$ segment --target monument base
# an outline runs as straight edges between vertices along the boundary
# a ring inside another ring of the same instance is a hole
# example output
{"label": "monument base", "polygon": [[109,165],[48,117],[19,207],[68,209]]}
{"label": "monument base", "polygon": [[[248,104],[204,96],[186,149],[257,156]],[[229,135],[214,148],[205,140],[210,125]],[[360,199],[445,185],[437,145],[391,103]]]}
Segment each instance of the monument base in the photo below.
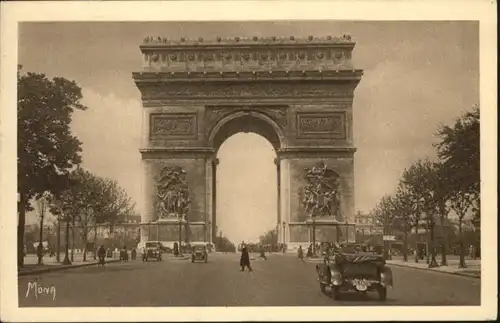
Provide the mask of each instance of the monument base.
{"label": "monument base", "polygon": [[161,219],[155,222],[141,223],[141,239],[139,244],[139,248],[143,247],[147,241],[161,242],[165,247],[173,249],[174,244],[181,242],[181,245],[192,244],[201,244],[205,243],[206,230],[206,226],[204,222],[189,222],[183,219],[171,218],[166,219]]}
{"label": "monument base", "polygon": [[306,250],[313,242],[313,226],[315,231],[315,242],[318,244],[325,242],[352,243],[355,243],[356,234],[355,233],[355,225],[337,221],[338,220],[324,219],[319,218],[314,221],[314,225],[312,219],[308,219],[307,221],[298,223],[290,223],[289,228],[290,234],[290,238],[287,243],[287,252],[296,252],[300,246]]}

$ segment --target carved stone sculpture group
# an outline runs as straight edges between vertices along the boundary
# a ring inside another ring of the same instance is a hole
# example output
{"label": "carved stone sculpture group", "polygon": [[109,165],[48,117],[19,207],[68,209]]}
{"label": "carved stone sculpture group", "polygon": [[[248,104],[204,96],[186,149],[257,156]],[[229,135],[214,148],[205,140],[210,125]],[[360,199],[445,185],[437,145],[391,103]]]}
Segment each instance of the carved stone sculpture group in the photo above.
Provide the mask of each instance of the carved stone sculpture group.
{"label": "carved stone sculpture group", "polygon": [[327,168],[327,166],[323,163],[321,163],[316,166],[305,170],[305,176],[308,183],[307,184],[304,189],[303,205],[308,216],[315,217],[328,216],[340,221],[340,207],[339,176],[333,171]]}
{"label": "carved stone sculpture group", "polygon": [[185,170],[178,166],[169,167],[167,166],[161,170],[160,176],[156,184],[157,206],[157,218],[162,219],[175,217],[180,219],[186,216],[187,214],[190,202],[189,193]]}

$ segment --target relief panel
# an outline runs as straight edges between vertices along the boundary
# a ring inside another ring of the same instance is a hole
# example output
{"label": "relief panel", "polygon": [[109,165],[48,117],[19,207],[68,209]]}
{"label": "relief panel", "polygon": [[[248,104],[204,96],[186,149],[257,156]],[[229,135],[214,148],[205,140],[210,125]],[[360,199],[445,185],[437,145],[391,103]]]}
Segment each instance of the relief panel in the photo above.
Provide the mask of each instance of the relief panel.
{"label": "relief panel", "polygon": [[346,116],[345,112],[322,113],[304,112],[299,112],[297,115],[297,138],[317,138],[340,139],[346,139],[346,121],[345,123]]}
{"label": "relief panel", "polygon": [[178,113],[174,114],[162,113],[155,113],[150,115],[150,139],[162,139],[166,138],[179,139],[197,139],[197,115],[194,113]]}

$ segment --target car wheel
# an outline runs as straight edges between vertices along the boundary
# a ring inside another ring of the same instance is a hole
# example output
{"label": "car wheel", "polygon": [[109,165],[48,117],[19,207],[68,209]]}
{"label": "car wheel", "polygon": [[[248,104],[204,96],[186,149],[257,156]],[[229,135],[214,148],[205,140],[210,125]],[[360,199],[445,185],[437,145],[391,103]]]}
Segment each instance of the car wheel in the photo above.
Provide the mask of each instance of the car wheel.
{"label": "car wheel", "polygon": [[379,296],[379,300],[381,301],[385,301],[387,298],[387,287],[379,286],[377,290]]}
{"label": "car wheel", "polygon": [[332,286],[332,296],[334,300],[339,300],[340,298],[340,288],[337,286]]}

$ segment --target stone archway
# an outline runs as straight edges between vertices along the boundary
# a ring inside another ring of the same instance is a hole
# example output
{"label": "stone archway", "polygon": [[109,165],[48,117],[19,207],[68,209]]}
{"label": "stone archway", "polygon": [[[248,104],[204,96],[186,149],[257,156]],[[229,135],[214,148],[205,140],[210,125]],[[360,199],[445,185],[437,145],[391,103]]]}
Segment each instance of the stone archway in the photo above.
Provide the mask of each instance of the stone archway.
{"label": "stone archway", "polygon": [[[286,143],[282,128],[271,118],[257,108],[239,107],[241,108],[234,108],[225,115],[221,116],[218,121],[209,132],[208,141],[209,145],[214,149],[214,162],[212,165],[212,205],[211,214],[207,217],[210,219],[211,231],[211,237],[215,237],[216,233],[217,215],[217,193],[216,189],[218,160],[216,157],[223,142],[233,135],[241,132],[246,133],[253,133],[263,136],[273,147],[277,155],[281,148],[285,147]],[[277,169],[277,176],[276,180],[277,190],[277,197],[276,224],[280,223],[281,216],[280,211],[280,175],[278,159],[276,157],[275,162]],[[266,110],[261,107],[260,110]],[[266,107],[269,109],[274,107]]]}
{"label": "stone archway", "polygon": [[[247,131],[260,133],[273,144],[277,153],[279,198],[277,224],[280,229],[280,241],[285,241],[291,247],[311,241],[311,214],[316,214],[315,220],[317,240],[354,240],[355,230],[348,227],[354,224],[354,152],[352,126],[352,107],[354,91],[362,76],[362,71],[353,69],[351,59],[354,44],[348,36],[304,39],[286,38],[219,39],[212,41],[169,40],[148,37],[140,48],[144,59],[143,71],[132,74],[141,93],[143,106],[142,144],[143,182],[143,204],[141,241],[156,240],[174,243],[183,227],[190,241],[208,241],[215,232],[207,226],[215,224],[214,181],[216,170],[216,152],[221,143],[232,134]],[[332,179],[315,180],[315,176],[327,174],[338,174]],[[312,195],[320,198],[311,203]]]}

